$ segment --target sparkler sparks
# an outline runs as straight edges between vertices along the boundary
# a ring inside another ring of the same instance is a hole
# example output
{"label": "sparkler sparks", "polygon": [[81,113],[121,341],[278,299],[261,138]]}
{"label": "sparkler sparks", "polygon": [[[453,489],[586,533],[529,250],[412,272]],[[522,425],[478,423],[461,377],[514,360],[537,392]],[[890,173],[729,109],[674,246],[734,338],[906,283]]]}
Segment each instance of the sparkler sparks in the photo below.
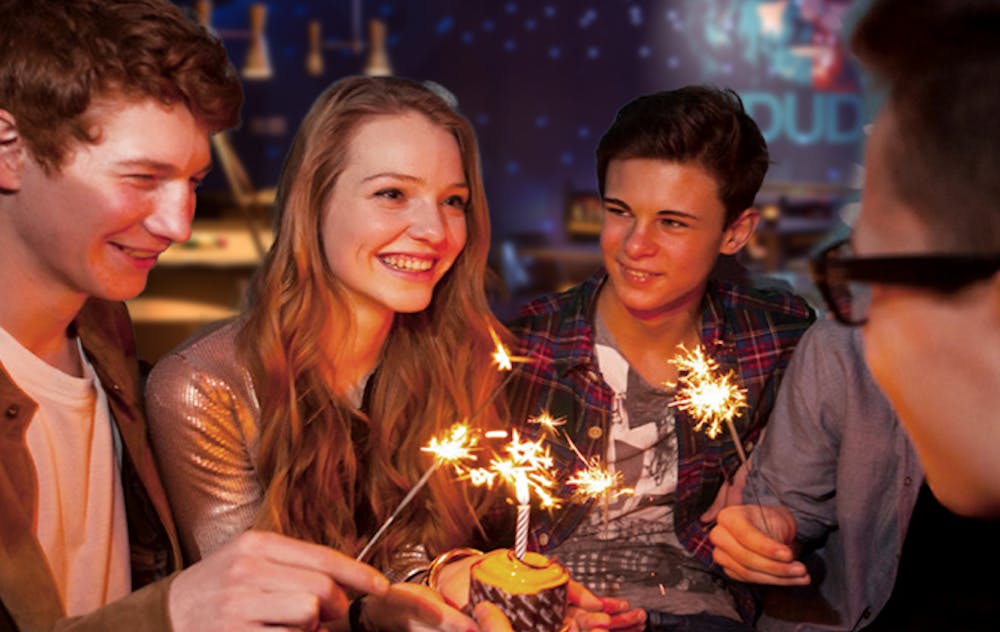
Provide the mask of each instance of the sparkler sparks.
{"label": "sparkler sparks", "polygon": [[503,344],[499,337],[494,330],[490,327],[490,335],[496,347],[492,355],[493,360],[500,371],[512,371],[514,363],[521,363],[530,362],[531,358],[520,356],[511,356],[508,349]]}
{"label": "sparkler sparks", "polygon": [[553,496],[552,491],[556,483],[551,474],[553,460],[548,448],[544,446],[544,441],[522,441],[518,432],[514,430],[510,441],[504,448],[508,458],[494,457],[485,472],[469,471],[470,479],[476,484],[477,479],[490,486],[499,478],[514,486],[525,485],[531,494],[538,498],[542,507],[554,508],[559,505],[558,499]]}
{"label": "sparkler sparks", "polygon": [[570,478],[566,482],[576,488],[576,496],[582,500],[595,499],[607,497],[612,500],[624,495],[634,495],[634,489],[622,486],[623,478],[620,471],[613,471],[601,466],[599,460],[595,456],[585,469],[578,471]]}
{"label": "sparkler sparks", "polygon": [[674,400],[670,405],[687,412],[696,420],[695,430],[704,430],[709,438],[715,439],[722,431],[722,424],[732,425],[734,419],[747,407],[746,398],[746,390],[737,385],[732,371],[722,375],[718,364],[714,359],[706,355],[701,345],[690,351],[680,344],[680,353],[669,361],[677,366],[680,375]]}
{"label": "sparkler sparks", "polygon": [[548,411],[544,411],[536,417],[532,417],[527,420],[527,424],[534,424],[542,426],[545,430],[554,435],[557,427],[565,425],[566,421],[565,417],[553,418]]}
{"label": "sparkler sparks", "polygon": [[479,440],[472,434],[467,424],[454,424],[443,439],[433,437],[427,445],[420,450],[434,454],[436,461],[445,464],[450,464],[459,469],[461,460],[474,460],[473,450]]}

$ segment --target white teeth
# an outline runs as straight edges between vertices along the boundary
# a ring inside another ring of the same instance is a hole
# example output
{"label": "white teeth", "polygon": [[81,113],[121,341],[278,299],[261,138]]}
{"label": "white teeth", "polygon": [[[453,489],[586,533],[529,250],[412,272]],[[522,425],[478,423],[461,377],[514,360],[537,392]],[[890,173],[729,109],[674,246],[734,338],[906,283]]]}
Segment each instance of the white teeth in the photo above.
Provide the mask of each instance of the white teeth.
{"label": "white teeth", "polygon": [[651,278],[656,275],[649,273],[640,271],[628,268],[625,268],[625,272],[630,276],[634,277],[638,279],[646,279]]}
{"label": "white teeth", "polygon": [[122,246],[118,246],[122,251],[128,255],[137,258],[149,258],[157,256],[159,254],[157,252],[148,250],[139,250],[126,247]]}
{"label": "white teeth", "polygon": [[403,255],[390,255],[380,257],[383,262],[391,268],[402,271],[417,272],[422,272],[430,270],[434,266],[434,261],[430,259],[420,258]]}

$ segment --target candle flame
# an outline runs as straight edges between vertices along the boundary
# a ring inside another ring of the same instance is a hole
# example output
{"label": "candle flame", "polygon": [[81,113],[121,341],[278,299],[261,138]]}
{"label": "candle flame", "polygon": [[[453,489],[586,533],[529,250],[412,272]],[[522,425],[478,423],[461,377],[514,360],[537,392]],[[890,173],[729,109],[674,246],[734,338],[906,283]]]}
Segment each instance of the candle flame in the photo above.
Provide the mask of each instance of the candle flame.
{"label": "candle flame", "polygon": [[680,353],[669,361],[677,366],[680,374],[677,384],[667,384],[677,388],[674,400],[670,405],[687,412],[696,420],[695,431],[704,429],[709,438],[714,439],[721,433],[723,424],[729,424],[747,407],[746,398],[746,390],[739,387],[735,381],[734,371],[722,374],[718,364],[714,359],[706,355],[701,345],[690,351],[680,344]]}

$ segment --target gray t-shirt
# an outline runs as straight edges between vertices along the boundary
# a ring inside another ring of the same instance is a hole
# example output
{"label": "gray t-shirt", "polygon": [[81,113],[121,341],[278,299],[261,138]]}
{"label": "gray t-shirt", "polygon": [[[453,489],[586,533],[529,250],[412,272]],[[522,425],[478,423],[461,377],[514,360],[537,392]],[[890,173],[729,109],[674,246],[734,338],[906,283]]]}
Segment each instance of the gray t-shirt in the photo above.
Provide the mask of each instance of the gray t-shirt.
{"label": "gray t-shirt", "polygon": [[602,376],[616,395],[605,460],[608,467],[621,472],[624,485],[635,490],[634,495],[623,495],[606,503],[597,501],[583,522],[570,537],[553,552],[577,580],[599,595],[611,595],[628,599],[633,607],[683,614],[706,612],[739,619],[732,597],[719,580],[681,546],[674,530],[674,511],[678,454],[672,391],[649,384],[629,366],[603,321],[598,316],[595,323],[595,351]]}

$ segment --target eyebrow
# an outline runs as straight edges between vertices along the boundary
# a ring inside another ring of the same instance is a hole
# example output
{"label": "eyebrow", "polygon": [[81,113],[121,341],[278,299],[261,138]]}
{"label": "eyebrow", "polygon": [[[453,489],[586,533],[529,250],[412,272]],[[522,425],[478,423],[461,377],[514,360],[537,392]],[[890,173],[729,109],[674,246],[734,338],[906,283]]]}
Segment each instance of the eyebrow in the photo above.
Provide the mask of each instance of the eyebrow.
{"label": "eyebrow", "polygon": [[[126,169],[131,168],[136,168],[147,169],[162,174],[176,174],[179,170],[176,166],[170,163],[152,159],[139,158],[135,159],[127,159],[115,163],[117,167]],[[195,175],[205,175],[213,168],[211,162],[195,172]]]}
{"label": "eyebrow", "polygon": [[[411,175],[393,172],[380,172],[362,179],[362,183],[364,183],[381,178],[388,178],[399,179],[411,182],[422,182],[422,179]],[[453,183],[448,187],[455,187],[468,189],[472,188],[465,180]]]}
{"label": "eyebrow", "polygon": [[[673,209],[662,209],[657,211],[657,216],[668,217],[682,217],[696,221],[701,220],[698,216],[691,213]],[[623,208],[630,211],[633,209],[625,202],[619,199],[610,197],[604,197],[602,201],[606,204],[612,204]]]}

